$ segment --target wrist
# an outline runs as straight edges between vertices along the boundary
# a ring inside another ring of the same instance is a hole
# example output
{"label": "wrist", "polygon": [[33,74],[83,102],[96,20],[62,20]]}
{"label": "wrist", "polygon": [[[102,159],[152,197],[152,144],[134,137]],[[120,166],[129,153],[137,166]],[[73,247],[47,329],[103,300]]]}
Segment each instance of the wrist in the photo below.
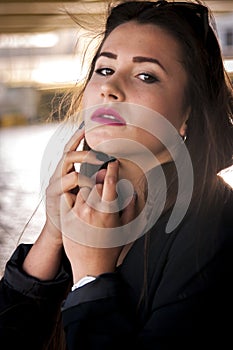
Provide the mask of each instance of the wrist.
{"label": "wrist", "polygon": [[95,278],[100,275],[107,273],[113,273],[117,270],[115,268],[113,269],[108,268],[110,269],[105,268],[99,269],[86,268],[81,271],[80,272],[81,268],[80,263],[78,267],[75,263],[75,267],[74,265],[71,265],[73,278],[74,284],[87,276],[95,277]]}
{"label": "wrist", "polygon": [[43,234],[48,237],[49,240],[54,244],[60,246],[64,245],[63,244],[61,231],[53,224],[51,222],[48,218],[45,223],[44,227],[42,231]]}
{"label": "wrist", "polygon": [[23,263],[22,268],[27,274],[37,278],[41,280],[52,280],[57,274],[59,270],[62,258],[63,247],[62,242],[60,244],[57,239],[52,238],[48,231],[44,227],[40,235],[32,246]]}
{"label": "wrist", "polygon": [[83,286],[93,281],[98,277],[95,276],[87,275],[81,278],[81,279],[74,283],[71,289],[71,291],[75,291],[74,290]]}

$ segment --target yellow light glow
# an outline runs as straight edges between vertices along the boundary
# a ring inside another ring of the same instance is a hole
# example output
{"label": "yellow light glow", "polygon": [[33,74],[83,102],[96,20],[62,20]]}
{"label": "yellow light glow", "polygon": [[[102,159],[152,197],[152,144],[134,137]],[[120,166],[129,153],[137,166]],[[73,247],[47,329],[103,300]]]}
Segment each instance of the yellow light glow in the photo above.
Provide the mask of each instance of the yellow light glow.
{"label": "yellow light glow", "polygon": [[0,37],[0,49],[9,49],[30,48],[47,48],[55,46],[58,42],[59,39],[57,34],[53,33],[39,33],[35,34],[1,34]]}
{"label": "yellow light glow", "polygon": [[221,171],[218,175],[222,177],[226,183],[228,183],[233,189],[233,166],[231,166]]}
{"label": "yellow light glow", "polygon": [[228,73],[232,73],[233,71],[233,59],[225,59],[224,62],[224,66],[226,70]]}

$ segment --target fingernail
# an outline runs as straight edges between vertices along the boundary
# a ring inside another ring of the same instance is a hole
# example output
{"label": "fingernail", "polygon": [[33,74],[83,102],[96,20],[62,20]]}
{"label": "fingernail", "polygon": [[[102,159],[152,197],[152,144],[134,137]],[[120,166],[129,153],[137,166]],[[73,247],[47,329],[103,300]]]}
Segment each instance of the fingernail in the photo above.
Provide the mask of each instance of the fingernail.
{"label": "fingernail", "polygon": [[81,123],[81,125],[80,123],[78,130],[79,128],[79,130],[83,128],[85,124],[83,120]]}
{"label": "fingernail", "polygon": [[108,163],[117,161],[118,160],[114,157],[110,157],[108,160]]}

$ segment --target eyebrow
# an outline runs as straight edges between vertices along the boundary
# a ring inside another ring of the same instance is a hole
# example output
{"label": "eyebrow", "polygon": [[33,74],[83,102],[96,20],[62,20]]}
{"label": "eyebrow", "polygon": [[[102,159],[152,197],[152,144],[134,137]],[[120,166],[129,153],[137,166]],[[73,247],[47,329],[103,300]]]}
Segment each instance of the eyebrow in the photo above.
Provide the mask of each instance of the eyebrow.
{"label": "eyebrow", "polygon": [[[155,64],[159,66],[166,72],[167,72],[163,65],[157,59],[149,57],[138,56],[134,56],[132,61],[135,63],[139,63],[150,62]],[[113,53],[109,52],[101,52],[97,58],[97,59],[102,56],[105,57],[112,59],[117,59],[117,55]]]}
{"label": "eyebrow", "polygon": [[102,56],[105,57],[112,59],[117,59],[117,55],[113,53],[109,52],[102,52],[98,55],[97,59]]}

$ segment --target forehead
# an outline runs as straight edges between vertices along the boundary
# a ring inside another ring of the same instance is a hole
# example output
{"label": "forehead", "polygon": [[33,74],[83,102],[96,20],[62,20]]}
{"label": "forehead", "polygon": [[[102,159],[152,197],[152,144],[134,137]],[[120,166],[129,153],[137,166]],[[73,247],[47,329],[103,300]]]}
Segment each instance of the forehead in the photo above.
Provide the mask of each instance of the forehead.
{"label": "forehead", "polygon": [[110,49],[112,51],[121,49],[133,52],[140,50],[149,54],[161,54],[166,55],[171,57],[178,62],[182,62],[182,49],[180,43],[169,33],[165,30],[158,26],[151,24],[140,24],[134,21],[131,21],[120,25],[113,30],[106,39],[102,47],[102,51]]}

